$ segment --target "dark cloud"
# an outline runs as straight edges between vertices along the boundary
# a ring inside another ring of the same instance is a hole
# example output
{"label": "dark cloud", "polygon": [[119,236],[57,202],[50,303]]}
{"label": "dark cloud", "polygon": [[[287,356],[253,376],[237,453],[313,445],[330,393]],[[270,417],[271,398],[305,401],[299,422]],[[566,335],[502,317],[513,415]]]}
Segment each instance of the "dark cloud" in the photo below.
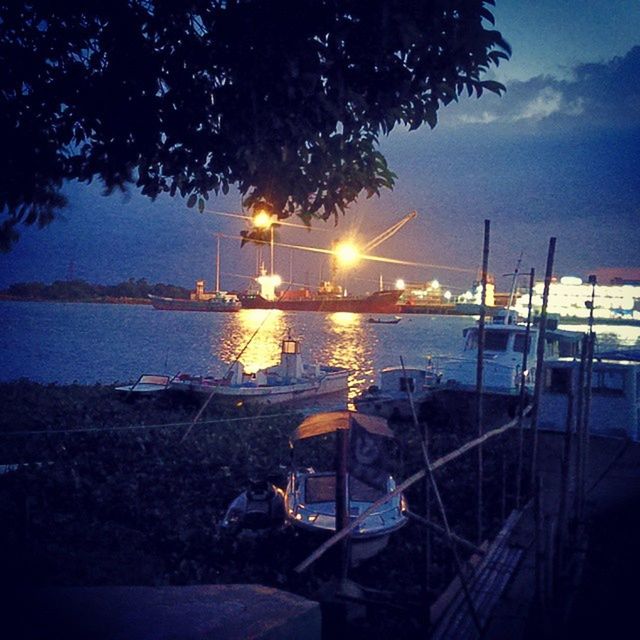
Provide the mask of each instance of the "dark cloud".
{"label": "dark cloud", "polygon": [[581,64],[573,69],[572,78],[568,80],[547,76],[539,76],[526,81],[513,81],[508,84],[506,94],[501,98],[494,95],[484,95],[479,99],[463,99],[443,111],[441,125],[448,127],[466,125],[494,125],[536,128],[545,131],[552,127],[567,128],[590,126],[601,128],[635,127],[640,125],[640,46],[636,46],[623,57],[604,63]]}

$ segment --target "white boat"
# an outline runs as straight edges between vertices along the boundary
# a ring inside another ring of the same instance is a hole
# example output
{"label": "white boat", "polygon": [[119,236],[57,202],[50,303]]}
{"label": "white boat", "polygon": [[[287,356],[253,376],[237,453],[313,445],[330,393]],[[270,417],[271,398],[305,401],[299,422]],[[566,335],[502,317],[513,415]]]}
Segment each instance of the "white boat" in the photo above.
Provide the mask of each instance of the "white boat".
{"label": "white boat", "polygon": [[[364,464],[374,462],[375,456],[384,456],[379,447],[374,457],[370,454],[377,446],[374,440],[393,441],[394,436],[385,419],[349,411],[340,411],[313,415],[304,420],[292,435],[292,464],[285,493],[285,506],[287,518],[295,527],[309,531],[331,533],[336,531],[336,479],[335,460],[339,455],[326,456],[333,459],[334,469],[328,470],[305,466],[303,457],[300,452],[300,442],[334,434],[341,430],[348,430],[351,451],[356,451],[355,457],[362,462],[362,458],[358,458],[358,450],[366,451]],[[408,519],[406,514],[407,508],[405,497],[401,494],[388,500],[367,517],[351,534],[352,561],[357,562],[376,554],[385,547],[391,534],[405,525]],[[376,501],[395,489],[396,485],[393,475],[383,470],[377,474],[375,483],[372,479],[364,482],[362,472],[356,477],[355,465],[350,454],[347,476],[347,514],[352,520],[359,516]],[[316,459],[319,465],[319,449],[315,448]],[[359,429],[360,434],[367,434],[363,437],[353,432]]]}
{"label": "white boat", "polygon": [[416,410],[418,411],[423,402],[431,396],[433,389],[437,388],[440,382],[441,374],[430,359],[426,368],[414,367],[388,367],[380,371],[380,384],[371,386],[366,390],[353,399],[354,405],[359,412],[371,415],[375,415],[394,420],[406,420],[411,419],[412,415],[408,392],[411,393]]}
{"label": "white boat", "polygon": [[303,363],[300,350],[300,342],[290,337],[282,340],[281,360],[278,365],[251,373],[246,373],[241,362],[235,362],[224,377],[220,378],[195,376],[180,372],[171,382],[170,386],[172,390],[213,396],[212,402],[243,406],[269,405],[309,399],[324,395],[346,393],[349,369],[319,364]]}
{"label": "white boat", "polygon": [[[589,432],[594,435],[623,438],[636,442],[640,442],[640,360],[633,352],[600,353],[594,357],[592,367],[591,394],[589,405]],[[561,358],[555,361],[545,363],[545,372],[538,416],[538,428],[564,432],[566,428],[568,406],[570,394],[577,402],[580,361],[574,358]],[[574,409],[574,423],[576,410]]]}
{"label": "white boat", "polygon": [[[483,369],[483,391],[487,394],[514,396],[519,394],[522,377],[523,354],[526,347],[526,324],[518,323],[515,312],[504,310],[493,318],[485,327]],[[475,391],[476,381],[479,327],[475,325],[463,329],[464,345],[462,353],[456,358],[443,362],[443,374],[441,387],[448,390]],[[555,323],[548,322],[545,334],[545,361],[561,358],[577,356],[582,333],[557,330]],[[531,325],[527,353],[527,369],[524,376],[524,381],[527,392],[532,393],[535,382],[536,370],[535,363],[539,332],[537,326]]]}
{"label": "white boat", "polygon": [[152,395],[157,393],[166,391],[169,387],[171,380],[170,375],[158,374],[142,374],[135,383],[129,385],[119,386],[114,389],[119,393],[125,394],[146,395]]}

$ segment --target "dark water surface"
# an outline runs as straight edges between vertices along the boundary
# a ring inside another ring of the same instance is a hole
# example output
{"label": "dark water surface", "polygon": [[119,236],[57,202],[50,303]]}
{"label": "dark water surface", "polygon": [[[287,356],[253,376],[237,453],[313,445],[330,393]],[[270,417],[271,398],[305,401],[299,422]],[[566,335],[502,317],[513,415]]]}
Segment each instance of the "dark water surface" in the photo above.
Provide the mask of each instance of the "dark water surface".
{"label": "dark water surface", "polygon": [[[365,314],[243,310],[237,313],[214,313],[159,311],[149,306],[100,304],[16,302],[2,301],[0,305],[0,381],[10,381],[24,377],[40,382],[115,383],[134,379],[144,372],[169,373],[184,372],[219,375],[237,355],[247,370],[251,371],[278,363],[281,339],[289,332],[302,340],[303,360],[351,368],[350,386],[352,393],[374,382],[381,367],[399,365],[401,355],[407,365],[425,365],[429,355],[442,361],[457,354],[461,346],[462,329],[475,321],[470,317],[434,316],[404,316],[398,325],[370,324]],[[603,328],[599,340],[603,346],[637,346],[640,342],[640,328]]]}

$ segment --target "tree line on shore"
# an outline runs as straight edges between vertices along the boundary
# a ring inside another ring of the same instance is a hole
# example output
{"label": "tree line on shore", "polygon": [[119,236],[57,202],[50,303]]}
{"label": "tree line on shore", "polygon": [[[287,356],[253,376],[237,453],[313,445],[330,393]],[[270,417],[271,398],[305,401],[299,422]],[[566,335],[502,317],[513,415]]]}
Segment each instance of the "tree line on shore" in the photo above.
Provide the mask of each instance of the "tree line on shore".
{"label": "tree line on shore", "polygon": [[107,285],[91,283],[81,279],[65,280],[57,280],[50,284],[39,282],[28,282],[14,283],[0,293],[13,298],[45,300],[70,301],[103,300],[117,298],[125,298],[146,299],[149,294],[160,296],[176,298],[189,298],[189,290],[179,286],[161,283],[150,284],[145,278],[136,279],[131,278],[127,280],[113,285]]}

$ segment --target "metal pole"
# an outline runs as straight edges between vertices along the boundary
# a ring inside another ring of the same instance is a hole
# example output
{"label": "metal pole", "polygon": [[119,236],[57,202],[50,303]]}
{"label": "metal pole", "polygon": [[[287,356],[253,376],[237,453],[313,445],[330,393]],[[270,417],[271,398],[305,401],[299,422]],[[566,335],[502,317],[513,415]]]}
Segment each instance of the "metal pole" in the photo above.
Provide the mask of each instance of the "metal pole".
{"label": "metal pole", "polygon": [[551,237],[549,243],[545,277],[541,312],[538,333],[538,337],[534,394],[534,401],[533,414],[531,423],[532,439],[532,452],[531,475],[532,487],[537,473],[538,449],[538,410],[542,389],[544,373],[545,336],[546,328],[549,291],[553,269],[556,241],[556,237]]}
{"label": "metal pole", "polygon": [[270,275],[274,275],[274,229],[272,224],[270,228]]}
{"label": "metal pole", "polygon": [[535,269],[531,267],[529,282],[529,295],[527,316],[525,334],[525,345],[523,350],[521,380],[518,413],[518,451],[516,487],[516,508],[519,509],[521,505],[522,480],[523,470],[523,459],[524,441],[523,420],[526,401],[526,387],[525,387],[528,362],[528,356],[530,345],[530,331],[532,315],[532,302],[535,277]]}
{"label": "metal pole", "polygon": [[[490,220],[484,220],[484,236],[481,281],[481,298],[478,337],[477,366],[476,373],[476,430],[479,438],[483,432],[483,366],[486,310],[486,296],[490,233]],[[483,535],[483,448],[481,443],[477,451],[477,540],[477,544],[481,543]]]}

